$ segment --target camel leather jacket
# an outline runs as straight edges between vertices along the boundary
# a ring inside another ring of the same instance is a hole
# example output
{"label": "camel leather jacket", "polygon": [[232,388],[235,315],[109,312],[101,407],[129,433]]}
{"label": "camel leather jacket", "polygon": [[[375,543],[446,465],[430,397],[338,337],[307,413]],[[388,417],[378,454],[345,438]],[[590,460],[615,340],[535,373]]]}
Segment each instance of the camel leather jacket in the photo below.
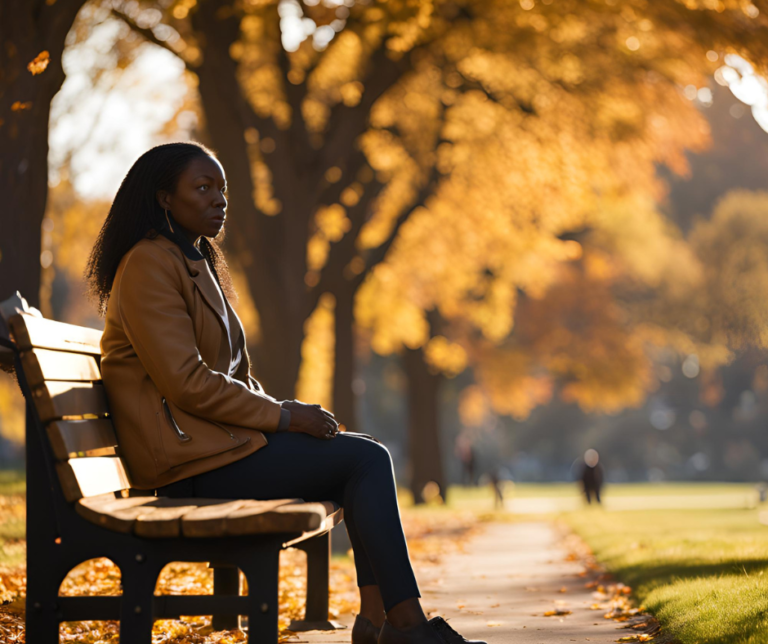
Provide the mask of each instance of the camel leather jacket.
{"label": "camel leather jacket", "polygon": [[[152,489],[235,462],[268,444],[264,432],[276,432],[281,418],[280,403],[266,394],[252,377],[242,329],[226,298],[222,297],[204,259],[191,260],[176,243],[160,235],[153,239],[143,239],[131,248],[121,260],[112,286],[101,344],[103,381],[118,439],[119,451],[126,465],[132,488]],[[238,342],[243,356],[233,376],[228,375],[232,352],[223,317],[226,305],[231,324],[239,325]]]}

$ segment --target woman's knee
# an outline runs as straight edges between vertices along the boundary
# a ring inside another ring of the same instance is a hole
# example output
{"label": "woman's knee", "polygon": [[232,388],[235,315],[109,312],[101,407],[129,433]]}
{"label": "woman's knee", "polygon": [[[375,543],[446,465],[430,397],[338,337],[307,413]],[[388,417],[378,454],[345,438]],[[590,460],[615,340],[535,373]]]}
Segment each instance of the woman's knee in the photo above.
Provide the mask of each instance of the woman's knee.
{"label": "woman's knee", "polygon": [[389,451],[383,444],[367,438],[361,437],[348,437],[354,441],[355,450],[358,454],[358,463],[362,462],[366,462],[372,465],[376,465],[391,468],[392,466],[392,459]]}

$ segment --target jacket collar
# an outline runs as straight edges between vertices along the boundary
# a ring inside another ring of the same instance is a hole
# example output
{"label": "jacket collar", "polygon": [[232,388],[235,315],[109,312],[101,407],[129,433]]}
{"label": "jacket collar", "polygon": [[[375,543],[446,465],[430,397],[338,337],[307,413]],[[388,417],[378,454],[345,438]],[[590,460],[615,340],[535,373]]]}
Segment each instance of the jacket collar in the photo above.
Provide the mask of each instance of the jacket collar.
{"label": "jacket collar", "polygon": [[223,318],[226,314],[223,301],[223,297],[218,291],[213,272],[207,264],[207,260],[197,248],[181,231],[181,227],[174,220],[170,219],[175,232],[171,233],[167,226],[158,231],[159,236],[154,239],[172,250],[174,246],[181,251],[180,255],[187,269],[188,273],[198,288],[207,304],[218,314],[222,326],[225,330]]}

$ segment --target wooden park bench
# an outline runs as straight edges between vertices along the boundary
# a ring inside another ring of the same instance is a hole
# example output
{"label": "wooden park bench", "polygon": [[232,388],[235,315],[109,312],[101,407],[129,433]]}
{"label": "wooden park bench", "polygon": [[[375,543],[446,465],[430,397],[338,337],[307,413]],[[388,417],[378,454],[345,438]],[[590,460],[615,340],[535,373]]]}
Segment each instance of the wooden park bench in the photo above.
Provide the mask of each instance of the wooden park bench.
{"label": "wooden park bench", "polygon": [[[131,489],[120,454],[100,374],[100,331],[20,314],[9,319],[13,342],[0,341],[14,352],[18,382],[26,399],[27,551],[27,643],[50,644],[59,641],[59,622],[85,620],[120,620],[120,641],[126,644],[150,644],[153,620],[188,615],[213,615],[213,629],[238,628],[239,616],[246,616],[250,642],[275,644],[278,637],[278,577],[280,549],[296,546],[307,552],[307,600],[304,620],[292,622],[289,628],[294,631],[338,628],[328,617],[330,529],[342,520],[342,511],[333,503],[303,503],[301,499],[265,500],[172,499],[149,496],[150,492]],[[121,571],[122,596],[60,596],[59,589],[68,572],[81,562],[107,556]],[[159,572],[172,561],[207,562],[213,569],[213,595],[154,595]],[[240,570],[247,577],[248,595],[239,595]]]}

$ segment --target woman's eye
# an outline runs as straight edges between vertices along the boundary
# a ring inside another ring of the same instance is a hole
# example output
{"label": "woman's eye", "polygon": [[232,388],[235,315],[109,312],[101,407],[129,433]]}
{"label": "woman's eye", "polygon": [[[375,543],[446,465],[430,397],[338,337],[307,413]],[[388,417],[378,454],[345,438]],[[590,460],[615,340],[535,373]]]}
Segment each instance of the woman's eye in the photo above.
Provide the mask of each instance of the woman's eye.
{"label": "woman's eye", "polygon": [[208,187],[208,186],[204,184],[205,185],[199,186],[199,189],[203,189],[203,188],[207,189]]}

